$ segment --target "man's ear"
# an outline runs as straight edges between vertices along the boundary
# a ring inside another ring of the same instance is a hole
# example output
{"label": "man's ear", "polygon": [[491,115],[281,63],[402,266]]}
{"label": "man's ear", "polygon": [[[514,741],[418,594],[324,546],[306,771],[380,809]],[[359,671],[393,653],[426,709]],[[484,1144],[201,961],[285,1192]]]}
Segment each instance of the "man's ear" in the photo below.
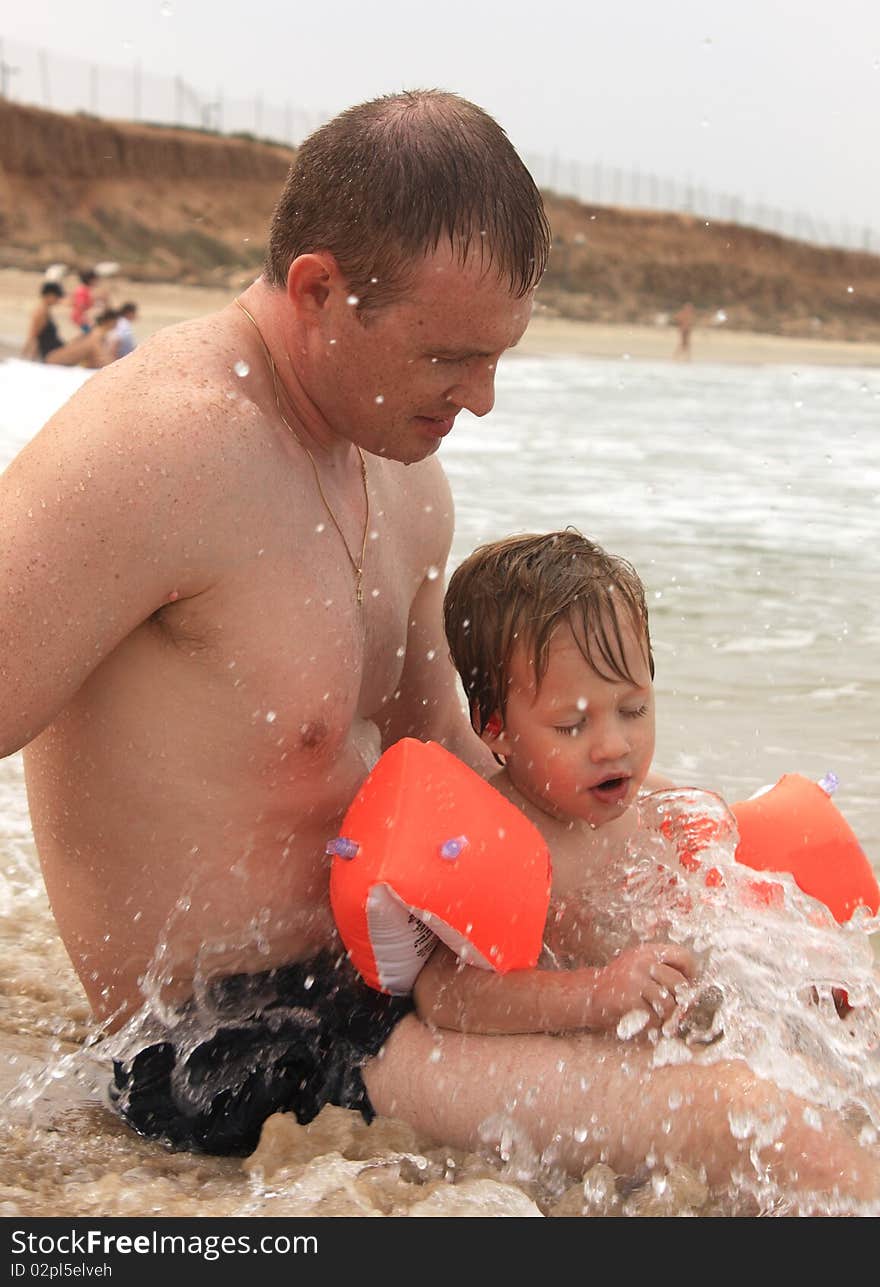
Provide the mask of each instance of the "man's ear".
{"label": "man's ear", "polygon": [[341,281],[341,275],[334,256],[325,251],[300,255],[294,259],[288,271],[287,284],[287,295],[299,316],[317,315],[325,308],[333,287]]}

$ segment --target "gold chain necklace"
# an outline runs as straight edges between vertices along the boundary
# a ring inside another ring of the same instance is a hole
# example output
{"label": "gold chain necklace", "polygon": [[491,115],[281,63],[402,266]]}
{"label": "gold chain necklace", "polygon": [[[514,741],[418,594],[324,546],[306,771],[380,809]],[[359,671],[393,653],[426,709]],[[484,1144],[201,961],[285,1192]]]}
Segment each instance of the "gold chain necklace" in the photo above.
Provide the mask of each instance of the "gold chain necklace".
{"label": "gold chain necklace", "polygon": [[318,491],[324,506],[339,535],[355,574],[356,598],[358,605],[363,605],[363,580],[366,548],[369,529],[370,505],[365,458],[361,448],[356,446],[360,459],[362,480],[365,502],[365,518],[362,544],[359,563],[354,559],[345,536],[332,508],[329,503],[324,492],[315,460],[310,450],[298,436],[281,410],[278,387],[277,369],[271,354],[255,319],[237,297],[234,302],[249,320],[255,329],[271,372],[276,409],[283,423],[306,453],[311,463]]}

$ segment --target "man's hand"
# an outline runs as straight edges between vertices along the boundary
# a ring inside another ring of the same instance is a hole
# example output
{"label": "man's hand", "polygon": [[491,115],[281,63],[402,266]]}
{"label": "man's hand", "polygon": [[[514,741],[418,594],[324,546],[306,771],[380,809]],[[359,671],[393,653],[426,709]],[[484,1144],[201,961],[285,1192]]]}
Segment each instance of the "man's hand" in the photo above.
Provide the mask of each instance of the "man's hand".
{"label": "man's hand", "polygon": [[596,1000],[598,1011],[604,1025],[614,1028],[623,1016],[635,1010],[643,1010],[648,1016],[648,1025],[658,1027],[672,1014],[676,1004],[676,989],[689,983],[699,970],[696,959],[688,949],[679,945],[664,943],[647,943],[625,950],[602,970],[597,986]]}

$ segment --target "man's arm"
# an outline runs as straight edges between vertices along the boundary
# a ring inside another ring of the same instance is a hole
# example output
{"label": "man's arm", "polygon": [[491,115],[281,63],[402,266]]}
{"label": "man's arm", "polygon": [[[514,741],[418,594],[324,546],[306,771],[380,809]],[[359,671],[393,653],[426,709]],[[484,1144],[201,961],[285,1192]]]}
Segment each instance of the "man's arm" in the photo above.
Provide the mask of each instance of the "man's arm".
{"label": "man's arm", "polygon": [[693,978],[697,970],[695,958],[686,948],[672,944],[649,943],[626,950],[607,966],[559,971],[528,969],[501,974],[462,964],[455,955],[439,943],[415,982],[414,997],[419,1018],[434,1026],[463,1032],[502,1035],[614,1029],[625,1014],[641,1009],[646,1015],[646,1026],[660,1026],[672,1012],[676,1004],[675,990]]}
{"label": "man's arm", "polygon": [[156,389],[148,407],[132,404],[124,383],[112,381],[109,377],[89,382],[41,429],[0,478],[0,756],[11,754],[36,737],[66,706],[97,666],[145,619],[173,595],[183,599],[206,588],[211,581],[203,515],[211,512],[209,463],[198,429],[185,438],[179,430],[179,410]]}
{"label": "man's arm", "polygon": [[38,306],[32,313],[29,325],[29,330],[22,347],[20,356],[25,359],[36,360],[39,356],[37,337],[45,322],[46,318],[44,310]]}

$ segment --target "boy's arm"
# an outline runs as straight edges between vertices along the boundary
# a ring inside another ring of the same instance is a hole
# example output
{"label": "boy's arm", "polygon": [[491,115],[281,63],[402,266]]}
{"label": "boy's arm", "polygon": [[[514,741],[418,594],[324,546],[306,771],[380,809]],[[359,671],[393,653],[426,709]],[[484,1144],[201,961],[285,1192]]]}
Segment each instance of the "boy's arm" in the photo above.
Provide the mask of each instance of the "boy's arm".
{"label": "boy's arm", "polygon": [[673,1012],[676,988],[688,982],[696,972],[695,957],[680,945],[650,943],[626,950],[607,966],[558,971],[527,969],[501,974],[462,964],[455,955],[439,943],[415,982],[414,997],[418,1018],[437,1027],[472,1033],[503,1035],[526,1033],[614,1029],[624,1015],[637,1008],[646,1012],[649,1025],[658,1026]]}

